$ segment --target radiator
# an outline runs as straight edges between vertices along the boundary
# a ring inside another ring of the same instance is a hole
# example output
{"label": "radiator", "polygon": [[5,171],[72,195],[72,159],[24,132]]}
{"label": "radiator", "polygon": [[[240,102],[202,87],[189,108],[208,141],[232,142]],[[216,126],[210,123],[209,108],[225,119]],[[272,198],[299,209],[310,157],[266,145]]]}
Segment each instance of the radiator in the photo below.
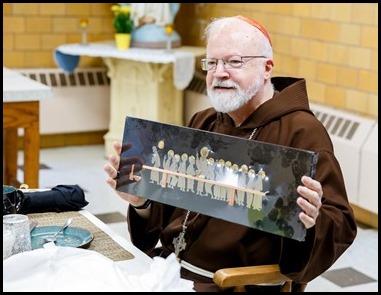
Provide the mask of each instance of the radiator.
{"label": "radiator", "polygon": [[359,206],[366,209],[370,211],[378,214],[378,122],[377,122],[371,132],[363,147],[361,154],[361,158],[360,162],[361,164],[359,173],[361,173],[360,181],[359,186]]}
{"label": "radiator", "polygon": [[58,134],[108,130],[110,111],[110,81],[106,74],[106,68],[79,68],[72,74],[68,74],[59,69],[42,68],[44,69],[19,69],[18,71],[24,75],[32,79],[52,87],[52,97],[40,101],[40,134]]}
{"label": "radiator", "polygon": [[[339,110],[334,109],[329,107],[312,104],[310,106],[318,119],[323,123],[330,135],[334,146],[335,154],[341,166],[343,173],[347,190],[349,201],[354,204],[361,206],[364,199],[372,199],[377,205],[378,201],[378,186],[377,181],[372,183],[368,180],[370,175],[378,176],[378,169],[375,165],[364,166],[365,162],[364,154],[368,154],[368,159],[370,154],[363,148],[367,147],[366,143],[371,137],[373,130],[378,123],[372,120]],[[372,159],[373,163],[378,163],[378,153],[377,151],[378,145],[377,140],[375,145],[376,149]],[[367,206],[367,209],[373,212],[378,212],[378,206],[373,207]],[[367,189],[360,190],[360,183],[366,184]],[[368,191],[375,191],[369,194]]]}
{"label": "radiator", "polygon": [[[348,197],[350,202],[374,213],[378,213],[378,125],[377,121],[332,108],[311,103],[310,106],[317,118],[323,123],[331,137],[334,147],[335,154],[341,166],[347,190]],[[205,93],[205,77],[201,74],[197,74],[186,90],[185,93],[185,116],[187,123],[194,112],[211,106],[210,102]]]}

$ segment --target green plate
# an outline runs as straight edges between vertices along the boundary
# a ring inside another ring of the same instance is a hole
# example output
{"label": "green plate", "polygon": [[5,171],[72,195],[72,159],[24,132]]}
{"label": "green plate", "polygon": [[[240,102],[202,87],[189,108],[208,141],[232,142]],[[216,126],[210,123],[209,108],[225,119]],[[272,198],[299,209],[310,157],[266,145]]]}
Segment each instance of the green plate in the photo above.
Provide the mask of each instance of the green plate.
{"label": "green plate", "polygon": [[[84,247],[88,245],[93,239],[93,234],[87,230],[83,228],[77,227],[69,227],[62,232],[58,234],[55,242],[56,246],[75,247]],[[32,231],[31,235],[32,249],[43,248],[44,243],[44,238],[53,236],[60,228],[62,226],[38,226]]]}

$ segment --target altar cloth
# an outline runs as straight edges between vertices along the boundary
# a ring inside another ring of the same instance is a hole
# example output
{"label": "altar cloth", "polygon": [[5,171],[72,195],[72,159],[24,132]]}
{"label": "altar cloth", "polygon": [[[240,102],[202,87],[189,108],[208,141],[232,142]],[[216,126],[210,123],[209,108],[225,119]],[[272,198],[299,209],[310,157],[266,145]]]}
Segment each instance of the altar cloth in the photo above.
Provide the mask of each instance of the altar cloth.
{"label": "altar cloth", "polygon": [[173,63],[173,74],[174,86],[180,90],[184,90],[189,84],[194,76],[195,66],[195,56],[192,52],[184,50],[178,50],[174,49],[169,51],[165,49],[159,49],[137,48],[132,47],[127,50],[122,51],[117,49],[113,41],[106,41],[104,42],[100,42],[85,44],[74,43],[61,45],[56,48],[54,55],[57,65],[65,71],[71,73],[75,70],[79,62],[79,56],[99,57],[125,59],[134,61],[150,63],[159,63],[164,64]]}

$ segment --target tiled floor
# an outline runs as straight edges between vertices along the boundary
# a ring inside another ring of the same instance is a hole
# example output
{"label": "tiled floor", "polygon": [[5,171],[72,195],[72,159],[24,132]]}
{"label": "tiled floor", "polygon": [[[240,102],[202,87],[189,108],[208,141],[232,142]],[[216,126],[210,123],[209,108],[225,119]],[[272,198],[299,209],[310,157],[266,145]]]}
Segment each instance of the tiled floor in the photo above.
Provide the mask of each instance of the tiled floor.
{"label": "tiled floor", "polygon": [[[115,231],[129,239],[125,218],[128,204],[119,198],[111,188],[105,183],[106,175],[102,168],[106,162],[103,145],[88,146],[42,149],[41,154],[40,188],[49,188],[61,184],[78,184],[85,192],[86,199],[89,203],[86,209],[108,224]],[[328,271],[308,284],[306,292],[378,292],[378,230],[359,226],[358,235],[352,246],[348,249]],[[21,177],[23,169],[18,169]],[[20,151],[19,158],[21,162],[22,156]]]}

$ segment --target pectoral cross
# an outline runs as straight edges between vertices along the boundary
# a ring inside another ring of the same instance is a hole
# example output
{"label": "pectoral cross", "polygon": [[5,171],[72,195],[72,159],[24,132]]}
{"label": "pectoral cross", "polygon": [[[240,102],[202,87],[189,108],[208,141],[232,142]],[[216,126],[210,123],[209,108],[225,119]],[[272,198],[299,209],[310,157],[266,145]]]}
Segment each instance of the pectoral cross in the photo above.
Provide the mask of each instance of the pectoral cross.
{"label": "pectoral cross", "polygon": [[185,235],[187,228],[186,224],[187,222],[191,211],[189,209],[186,214],[186,216],[182,225],[182,230],[179,235],[175,238],[174,238],[172,243],[173,243],[175,250],[175,254],[177,258],[180,252],[186,249],[186,244],[187,246],[185,239]]}
{"label": "pectoral cross", "polygon": [[179,253],[184,250],[185,250],[186,246],[185,235],[185,231],[183,228],[183,231],[177,237],[173,239],[174,249],[175,247],[175,254],[177,258],[179,254]]}

